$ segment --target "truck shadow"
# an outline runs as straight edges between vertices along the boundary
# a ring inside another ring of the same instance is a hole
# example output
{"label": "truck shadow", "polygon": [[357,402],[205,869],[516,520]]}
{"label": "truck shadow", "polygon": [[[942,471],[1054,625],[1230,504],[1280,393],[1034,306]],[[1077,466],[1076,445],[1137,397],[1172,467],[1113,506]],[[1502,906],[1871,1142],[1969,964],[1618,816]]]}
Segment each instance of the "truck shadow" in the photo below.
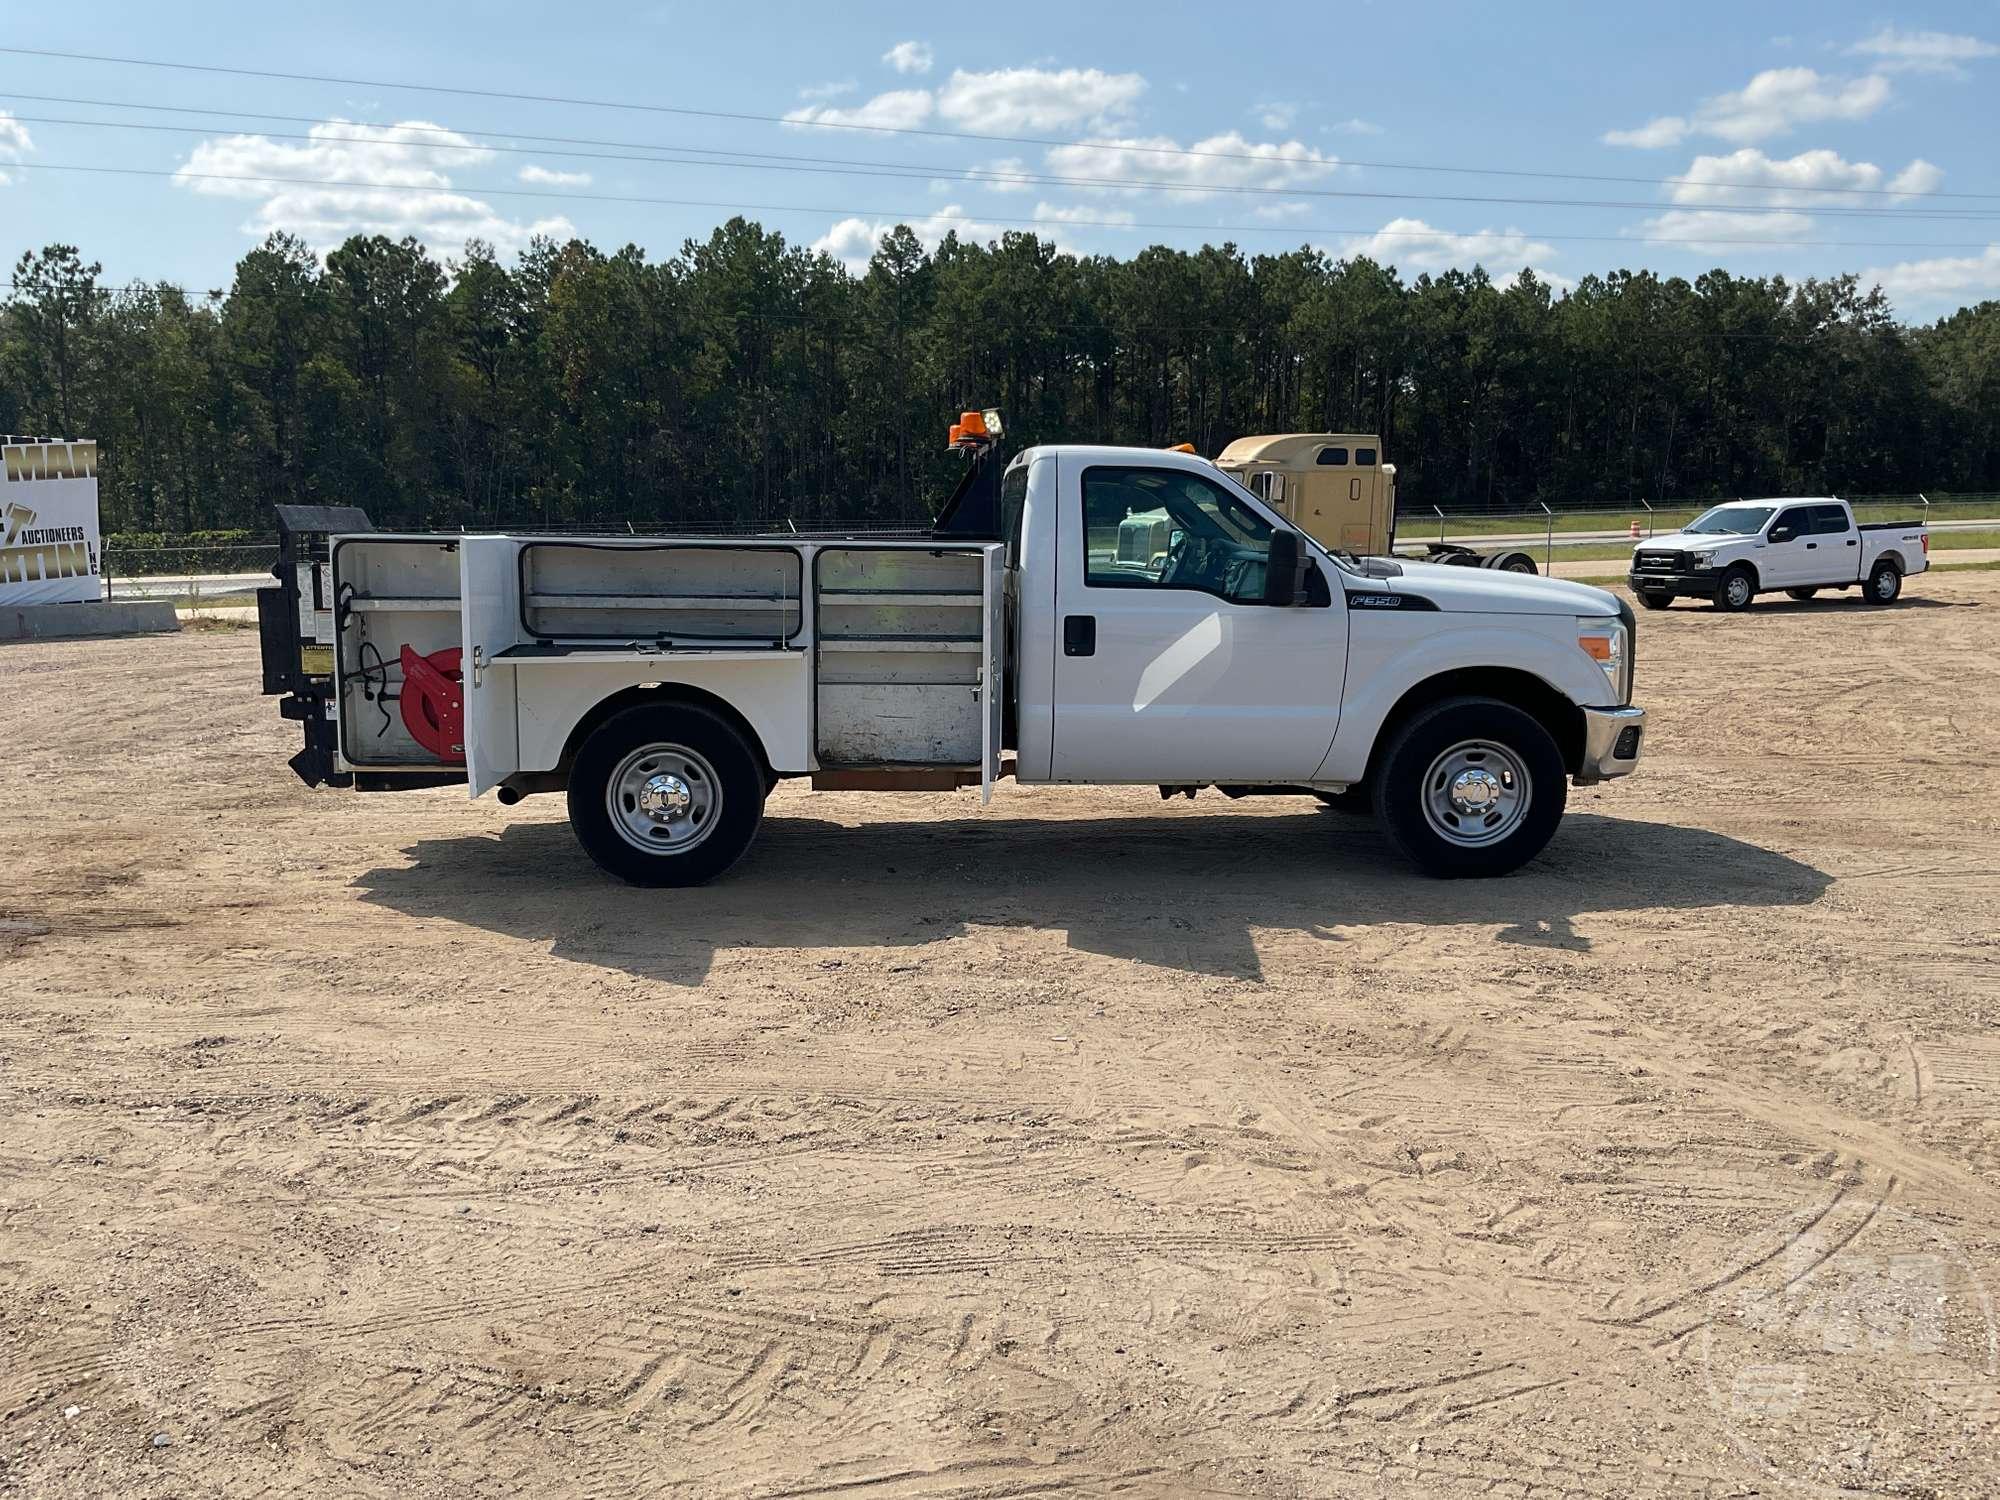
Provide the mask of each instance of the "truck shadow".
{"label": "truck shadow", "polygon": [[746,860],[718,884],[691,890],[639,890],[616,883],[589,863],[563,822],[518,823],[497,835],[423,840],[407,848],[410,866],[370,870],[355,880],[367,901],[411,916],[452,920],[543,945],[562,958],[689,986],[701,984],[718,949],[913,947],[946,941],[977,927],[1018,926],[1064,931],[1070,948],[1213,977],[1262,979],[1253,930],[1285,927],[1338,942],[1338,928],[1382,922],[1500,925],[1498,941],[1588,951],[1573,919],[1582,913],[1810,904],[1831,884],[1828,875],[1788,857],[1714,832],[1584,814],[1567,816],[1551,848],[1524,870],[1500,881],[1434,881],[1413,874],[1369,821],[1314,809],[1291,814],[1229,812],[1080,819],[993,816],[959,821],[880,821],[852,827],[794,814],[770,816]]}

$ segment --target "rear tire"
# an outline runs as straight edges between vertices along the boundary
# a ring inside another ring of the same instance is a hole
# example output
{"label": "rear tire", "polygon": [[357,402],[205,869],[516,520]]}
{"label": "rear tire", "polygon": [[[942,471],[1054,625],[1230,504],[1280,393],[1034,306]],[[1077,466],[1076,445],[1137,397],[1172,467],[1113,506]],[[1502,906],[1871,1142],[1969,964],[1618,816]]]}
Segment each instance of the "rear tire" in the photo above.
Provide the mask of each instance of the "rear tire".
{"label": "rear tire", "polygon": [[1669,608],[1674,603],[1674,595],[1662,593],[1648,593],[1640,590],[1638,597],[1642,605],[1648,609],[1661,610]]}
{"label": "rear tire", "polygon": [[1739,564],[1728,571],[1717,585],[1714,600],[1716,608],[1729,612],[1740,612],[1749,608],[1756,594],[1756,578],[1751,569]]}
{"label": "rear tire", "polygon": [[611,717],[586,739],[571,768],[568,786],[569,817],[579,843],[601,869],[631,884],[648,887],[684,887],[702,884],[726,872],[747,850],[761,822],[768,780],[760,757],[736,726],[709,709],[687,703],[631,707]]}
{"label": "rear tire", "polygon": [[1862,595],[1868,603],[1876,605],[1887,605],[1895,602],[1900,596],[1903,574],[1892,562],[1882,561],[1871,571]]}
{"label": "rear tire", "polygon": [[1785,591],[1789,598],[1798,602],[1807,602],[1814,598],[1819,591],[1818,586],[1812,587],[1790,588]]}
{"label": "rear tire", "polygon": [[1378,817],[1391,842],[1423,873],[1442,878],[1489,877],[1512,872],[1541,852],[1552,837],[1565,808],[1568,783],[1561,753],[1548,731],[1525,711],[1495,699],[1462,697],[1444,700],[1421,710],[1397,730],[1385,750],[1380,774],[1374,780]]}

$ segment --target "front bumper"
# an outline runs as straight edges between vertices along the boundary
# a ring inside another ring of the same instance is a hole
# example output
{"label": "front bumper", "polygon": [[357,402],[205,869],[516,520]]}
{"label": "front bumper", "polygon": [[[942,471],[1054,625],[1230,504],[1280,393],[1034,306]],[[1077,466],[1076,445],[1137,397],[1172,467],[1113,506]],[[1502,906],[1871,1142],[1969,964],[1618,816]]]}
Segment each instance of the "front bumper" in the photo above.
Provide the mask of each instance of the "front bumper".
{"label": "front bumper", "polygon": [[1628,574],[1628,585],[1636,592],[1656,595],[1665,594],[1677,597],[1710,597],[1714,595],[1722,577],[1721,570],[1702,569],[1684,572],[1632,571]]}
{"label": "front bumper", "polygon": [[1582,759],[1574,778],[1576,784],[1585,786],[1636,771],[1643,744],[1646,713],[1642,708],[1628,706],[1611,708],[1584,707],[1585,737]]}

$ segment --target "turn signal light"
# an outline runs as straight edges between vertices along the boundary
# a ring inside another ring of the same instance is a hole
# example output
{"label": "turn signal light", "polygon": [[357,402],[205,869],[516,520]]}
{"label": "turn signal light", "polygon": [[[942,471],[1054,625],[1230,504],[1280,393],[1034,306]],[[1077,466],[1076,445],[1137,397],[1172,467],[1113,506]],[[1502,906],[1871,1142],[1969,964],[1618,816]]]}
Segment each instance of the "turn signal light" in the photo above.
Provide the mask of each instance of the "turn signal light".
{"label": "turn signal light", "polygon": [[1583,636],[1578,638],[1578,644],[1586,653],[1599,662],[1607,662],[1612,659],[1612,645],[1609,637],[1595,636]]}

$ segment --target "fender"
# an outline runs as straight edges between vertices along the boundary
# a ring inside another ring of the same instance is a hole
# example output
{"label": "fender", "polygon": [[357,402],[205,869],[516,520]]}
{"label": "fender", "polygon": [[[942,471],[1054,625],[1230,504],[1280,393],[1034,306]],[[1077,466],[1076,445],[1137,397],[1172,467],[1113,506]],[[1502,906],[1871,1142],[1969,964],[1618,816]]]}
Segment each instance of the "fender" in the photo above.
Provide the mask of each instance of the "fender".
{"label": "fender", "polygon": [[1535,677],[1560,696],[1581,707],[1607,704],[1612,694],[1601,668],[1576,645],[1573,618],[1565,615],[1524,616],[1357,610],[1351,612],[1350,656],[1344,703],[1335,737],[1314,781],[1354,783],[1362,778],[1381,731],[1392,710],[1411,689],[1450,672],[1510,669]]}

